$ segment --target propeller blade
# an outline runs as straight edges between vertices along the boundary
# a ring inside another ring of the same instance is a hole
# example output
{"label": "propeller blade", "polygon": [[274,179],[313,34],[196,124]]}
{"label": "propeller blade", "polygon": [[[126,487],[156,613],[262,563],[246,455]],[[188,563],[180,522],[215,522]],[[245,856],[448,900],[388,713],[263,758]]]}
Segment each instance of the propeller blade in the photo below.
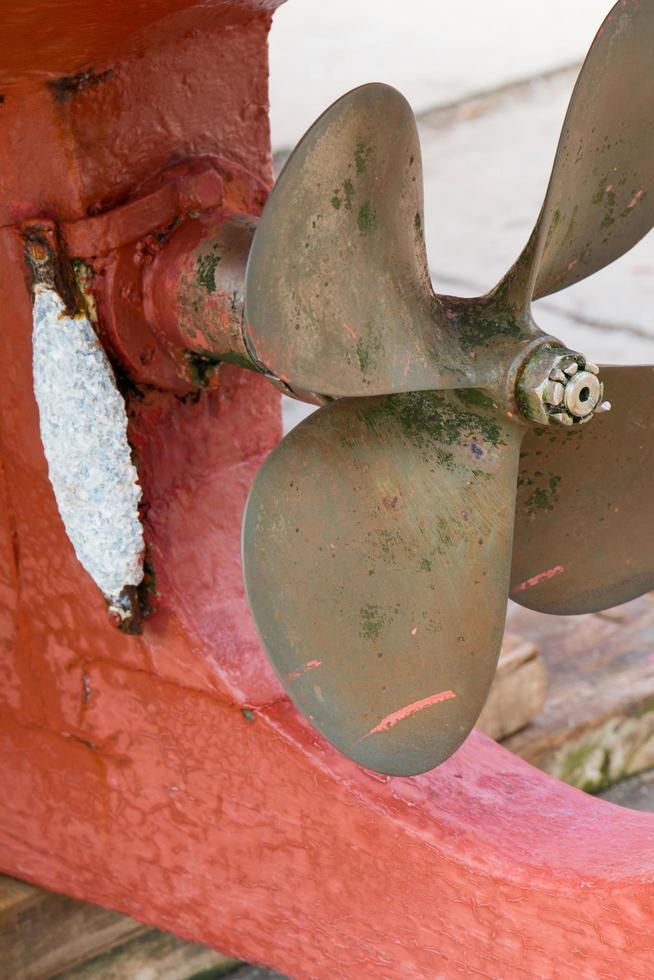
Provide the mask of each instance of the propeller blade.
{"label": "propeller blade", "polygon": [[245,332],[253,358],[292,388],[334,397],[375,395],[400,391],[475,386],[475,358],[463,356],[452,325],[431,286],[424,246],[421,154],[414,115],[405,98],[390,86],[374,83],[353,90],[331,106],[308,131],[287,162],[269,198],[255,235],[246,272]]}
{"label": "propeller blade", "polygon": [[544,204],[531,241],[507,277],[522,294],[524,304],[566,288],[603,268],[631,249],[654,226],[654,89],[650,83],[654,59],[654,3],[637,0],[621,0],[613,8],[598,33],[581,70],[565,120]]}
{"label": "propeller blade", "polygon": [[413,775],[435,767],[455,751],[467,736],[482,709],[495,670],[505,616],[521,427],[496,414],[479,391],[416,393],[361,400],[340,400],[320,410],[291,432],[270,456],[257,476],[245,512],[243,553],[246,588],[257,627],[280,678],[293,701],[330,742],[361,765],[386,774]]}
{"label": "propeller blade", "polygon": [[590,425],[529,430],[521,454],[513,562],[511,598],[529,608],[553,614],[582,614],[613,607],[654,589],[654,367],[602,367],[605,390],[613,406],[611,413],[595,417]]}

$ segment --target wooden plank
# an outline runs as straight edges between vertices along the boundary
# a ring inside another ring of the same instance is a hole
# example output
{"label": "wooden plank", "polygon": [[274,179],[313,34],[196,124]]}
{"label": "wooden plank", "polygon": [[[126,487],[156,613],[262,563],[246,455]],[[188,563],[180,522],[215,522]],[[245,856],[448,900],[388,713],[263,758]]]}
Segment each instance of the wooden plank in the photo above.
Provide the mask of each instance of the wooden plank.
{"label": "wooden plank", "polygon": [[17,980],[43,980],[73,966],[94,954],[109,949],[131,937],[146,932],[145,927],[131,919],[91,904],[82,903],[54,893],[49,893],[6,877],[0,877],[0,960],[4,976]]}
{"label": "wooden plank", "polygon": [[547,691],[547,669],[535,643],[512,633],[505,633],[495,678],[485,705],[476,726],[480,730],[492,738],[501,740],[521,730],[539,714],[544,705]]}
{"label": "wooden plank", "polygon": [[654,593],[614,610],[596,614],[574,617],[552,617],[515,607],[509,614],[509,627],[539,647],[549,675],[549,691],[543,711],[529,726],[505,741],[506,748],[572,786],[595,792],[654,765]]}
{"label": "wooden plank", "polygon": [[[205,947],[188,944],[177,938],[148,928],[128,917],[91,904],[76,901],[0,875],[0,975],[8,980],[50,980],[55,977],[80,979],[93,976],[97,980],[131,980],[137,976],[141,980],[186,980],[199,970],[226,971],[238,964]],[[157,972],[148,972],[150,962]]]}
{"label": "wooden plank", "polygon": [[125,943],[74,968],[57,975],[56,980],[143,980],[209,980],[229,974],[231,980],[234,968],[238,963],[204,946],[185,942],[171,934],[154,930],[149,930]]}
{"label": "wooden plank", "polygon": [[649,812],[654,812],[654,770],[649,770],[622,781],[599,794],[602,798],[617,805],[634,810]]}
{"label": "wooden plank", "polygon": [[18,914],[39,900],[39,890],[24,882],[0,874],[0,930],[2,930],[9,918]]}

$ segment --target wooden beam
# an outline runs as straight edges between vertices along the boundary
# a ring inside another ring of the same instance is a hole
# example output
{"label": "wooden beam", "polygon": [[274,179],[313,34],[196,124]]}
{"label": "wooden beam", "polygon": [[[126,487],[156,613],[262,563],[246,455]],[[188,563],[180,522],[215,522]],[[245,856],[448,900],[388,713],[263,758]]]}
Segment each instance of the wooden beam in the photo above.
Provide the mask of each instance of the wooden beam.
{"label": "wooden beam", "polygon": [[512,633],[505,633],[495,678],[487,700],[476,727],[494,740],[502,740],[524,728],[540,713],[544,705],[547,691],[547,670],[535,642]]}
{"label": "wooden beam", "polygon": [[46,980],[56,977],[67,980],[131,980],[136,977],[154,977],[158,980],[186,980],[201,971],[211,970],[212,976],[232,970],[238,963],[201,945],[188,943],[170,934],[142,925],[131,918],[88,903],[74,900],[5,876],[0,876],[0,959],[2,977],[13,980]]}
{"label": "wooden beam", "polygon": [[508,739],[505,746],[527,761],[569,784],[588,791],[595,792],[654,765],[654,593],[613,610],[578,617],[552,617],[522,609],[512,610],[509,627],[540,648],[550,681],[547,699],[543,710],[529,726]]}

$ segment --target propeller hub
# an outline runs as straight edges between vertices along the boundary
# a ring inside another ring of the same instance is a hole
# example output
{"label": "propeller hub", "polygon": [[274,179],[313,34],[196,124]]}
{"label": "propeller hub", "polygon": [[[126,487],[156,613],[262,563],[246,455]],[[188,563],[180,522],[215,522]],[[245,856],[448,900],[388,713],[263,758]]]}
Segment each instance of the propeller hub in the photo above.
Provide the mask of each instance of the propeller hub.
{"label": "propeller hub", "polygon": [[516,392],[517,401],[522,413],[531,421],[542,425],[557,424],[569,426],[587,423],[595,413],[610,411],[611,404],[604,400],[604,387],[598,376],[599,368],[577,352],[545,345],[537,350],[527,361],[519,375]]}

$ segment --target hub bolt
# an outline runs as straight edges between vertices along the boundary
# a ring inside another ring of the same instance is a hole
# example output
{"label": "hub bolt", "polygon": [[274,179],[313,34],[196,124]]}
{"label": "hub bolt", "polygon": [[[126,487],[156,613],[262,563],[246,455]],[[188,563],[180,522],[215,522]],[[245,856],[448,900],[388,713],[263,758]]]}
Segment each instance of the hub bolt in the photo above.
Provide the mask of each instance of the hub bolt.
{"label": "hub bolt", "polygon": [[541,424],[559,424],[569,426],[586,423],[597,413],[609,411],[611,407],[610,402],[604,400],[604,387],[598,376],[599,368],[579,353],[560,348],[540,347],[528,360],[519,375],[517,386],[517,400],[522,413],[532,421]]}

